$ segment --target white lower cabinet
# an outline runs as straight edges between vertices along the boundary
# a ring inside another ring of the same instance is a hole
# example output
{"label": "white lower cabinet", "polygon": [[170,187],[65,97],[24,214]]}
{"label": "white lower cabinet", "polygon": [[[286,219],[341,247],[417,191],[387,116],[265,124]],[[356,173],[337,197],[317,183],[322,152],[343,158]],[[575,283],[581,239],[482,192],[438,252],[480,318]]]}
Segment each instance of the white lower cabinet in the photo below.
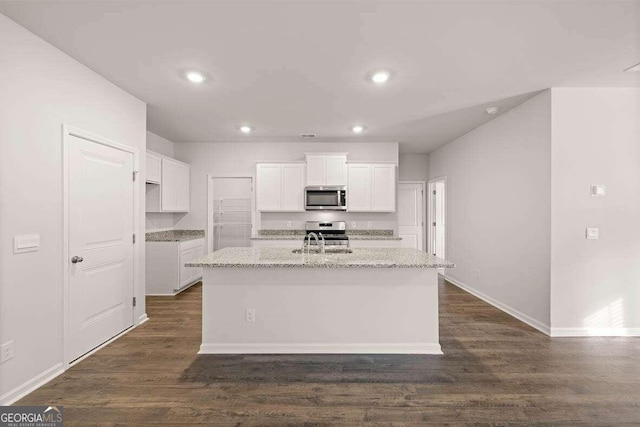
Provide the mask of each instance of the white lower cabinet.
{"label": "white lower cabinet", "polygon": [[185,267],[185,263],[200,257],[204,254],[204,238],[180,242],[146,242],[146,295],[175,295],[201,279],[203,268],[199,267]]}

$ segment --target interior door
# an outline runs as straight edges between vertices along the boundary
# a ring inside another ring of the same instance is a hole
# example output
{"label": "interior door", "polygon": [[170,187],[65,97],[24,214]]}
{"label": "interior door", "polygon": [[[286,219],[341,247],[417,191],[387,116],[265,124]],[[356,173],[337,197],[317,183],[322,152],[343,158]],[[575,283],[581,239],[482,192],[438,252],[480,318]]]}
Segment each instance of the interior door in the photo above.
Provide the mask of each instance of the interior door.
{"label": "interior door", "polygon": [[446,201],[445,194],[445,183],[443,182],[436,182],[433,187],[434,188],[433,199],[433,241],[434,255],[441,258],[445,258],[445,243],[446,225],[445,202]]}
{"label": "interior door", "polygon": [[424,233],[423,218],[424,196],[422,183],[399,183],[398,188],[398,235],[402,238],[401,247],[413,248],[419,250],[423,250],[423,239]]}
{"label": "interior door", "polygon": [[76,137],[69,136],[69,255],[68,266],[69,272],[67,357],[69,362],[74,360],[133,325],[133,296],[134,280],[133,257],[134,206],[133,157],[131,153]]}

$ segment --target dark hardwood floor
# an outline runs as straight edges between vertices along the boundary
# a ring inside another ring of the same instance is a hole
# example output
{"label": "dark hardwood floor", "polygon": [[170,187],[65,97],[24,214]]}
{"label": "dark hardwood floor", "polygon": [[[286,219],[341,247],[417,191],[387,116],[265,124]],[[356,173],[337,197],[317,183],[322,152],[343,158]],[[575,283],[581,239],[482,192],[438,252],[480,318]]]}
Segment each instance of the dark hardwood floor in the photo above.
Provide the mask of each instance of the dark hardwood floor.
{"label": "dark hardwood floor", "polygon": [[441,337],[444,356],[400,355],[261,355],[233,356],[197,355],[201,328],[201,286],[195,286],[176,297],[147,297],[148,322],[73,367],[16,404],[64,405],[66,425],[157,425],[220,424],[231,425],[336,424],[531,425],[640,425],[640,338],[575,338],[551,339],[447,282],[440,285]]}

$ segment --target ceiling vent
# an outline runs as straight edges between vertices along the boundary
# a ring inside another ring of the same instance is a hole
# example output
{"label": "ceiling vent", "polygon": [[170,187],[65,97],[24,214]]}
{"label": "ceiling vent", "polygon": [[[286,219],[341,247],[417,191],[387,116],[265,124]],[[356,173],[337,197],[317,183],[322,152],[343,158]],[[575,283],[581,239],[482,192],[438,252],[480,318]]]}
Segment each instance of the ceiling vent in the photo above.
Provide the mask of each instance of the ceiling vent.
{"label": "ceiling vent", "polygon": [[315,138],[316,136],[316,134],[300,134],[300,137],[303,138]]}

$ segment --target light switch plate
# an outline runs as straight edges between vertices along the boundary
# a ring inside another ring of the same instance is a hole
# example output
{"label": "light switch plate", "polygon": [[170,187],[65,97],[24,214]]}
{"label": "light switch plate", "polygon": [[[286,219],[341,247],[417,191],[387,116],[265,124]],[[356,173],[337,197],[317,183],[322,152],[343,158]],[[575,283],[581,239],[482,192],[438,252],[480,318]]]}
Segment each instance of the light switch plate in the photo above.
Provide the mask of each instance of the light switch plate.
{"label": "light switch plate", "polygon": [[594,196],[603,196],[606,194],[606,190],[604,185],[591,185],[591,195]]}
{"label": "light switch plate", "polygon": [[586,229],[586,238],[592,240],[600,239],[599,238],[599,228],[598,228],[591,227]]}
{"label": "light switch plate", "polygon": [[40,244],[40,234],[30,234],[28,235],[20,235],[14,237],[14,254],[38,251]]}

